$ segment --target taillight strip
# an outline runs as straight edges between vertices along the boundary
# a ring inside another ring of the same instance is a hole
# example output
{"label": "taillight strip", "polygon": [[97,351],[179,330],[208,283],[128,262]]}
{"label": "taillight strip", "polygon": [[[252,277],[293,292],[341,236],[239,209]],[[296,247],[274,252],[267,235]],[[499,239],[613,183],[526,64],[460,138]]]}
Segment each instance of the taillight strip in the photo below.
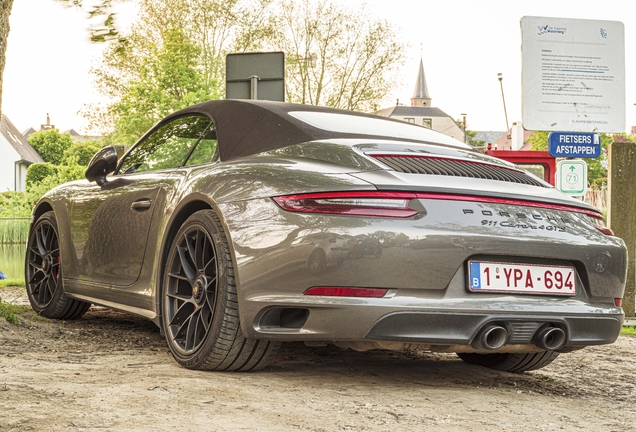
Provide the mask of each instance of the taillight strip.
{"label": "taillight strip", "polygon": [[513,199],[467,195],[444,194],[438,193],[416,193],[416,197],[420,199],[427,199],[450,200],[459,201],[482,202],[530,207],[540,208],[563,211],[581,213],[600,220],[604,220],[602,213],[589,209],[585,209],[577,207],[563,205],[532,201]]}
{"label": "taillight strip", "polygon": [[[322,213],[348,215],[390,217],[409,217],[415,215],[418,211],[408,208],[408,201],[415,199],[449,200],[454,201],[480,202],[546,209],[580,213],[605,222],[603,215],[598,211],[571,206],[526,200],[468,195],[458,194],[419,192],[364,191],[353,191],[347,192],[341,191],[339,192],[324,192],[281,196],[273,198],[281,208],[293,212]],[[355,198],[365,199],[407,200],[401,208],[388,208],[383,206],[363,205],[344,205],[337,203],[319,203],[318,200],[357,199]]]}
{"label": "taillight strip", "polygon": [[[410,200],[417,198],[416,194],[400,192],[357,191],[353,192],[341,192],[315,193],[277,197],[273,198],[281,208],[292,212],[317,213],[360,216],[405,218],[417,215],[417,210],[408,208]],[[365,203],[363,199],[374,200],[385,200],[387,204],[375,203],[370,201]],[[347,203],[343,200],[362,200],[358,203]]]}

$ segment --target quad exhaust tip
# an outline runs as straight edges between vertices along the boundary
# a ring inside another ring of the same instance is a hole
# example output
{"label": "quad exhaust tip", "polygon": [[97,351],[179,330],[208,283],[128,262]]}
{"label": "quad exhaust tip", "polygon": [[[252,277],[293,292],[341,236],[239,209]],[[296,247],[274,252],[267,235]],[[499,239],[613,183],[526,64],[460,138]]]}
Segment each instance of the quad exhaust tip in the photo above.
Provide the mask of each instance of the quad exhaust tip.
{"label": "quad exhaust tip", "polygon": [[564,345],[566,338],[565,333],[562,329],[555,327],[548,327],[538,331],[534,338],[534,343],[537,347],[542,349],[551,351],[556,350],[560,348]]}
{"label": "quad exhaust tip", "polygon": [[478,350],[496,350],[502,347],[506,342],[508,338],[508,332],[504,327],[493,325],[484,327],[473,341],[471,345],[474,348]]}

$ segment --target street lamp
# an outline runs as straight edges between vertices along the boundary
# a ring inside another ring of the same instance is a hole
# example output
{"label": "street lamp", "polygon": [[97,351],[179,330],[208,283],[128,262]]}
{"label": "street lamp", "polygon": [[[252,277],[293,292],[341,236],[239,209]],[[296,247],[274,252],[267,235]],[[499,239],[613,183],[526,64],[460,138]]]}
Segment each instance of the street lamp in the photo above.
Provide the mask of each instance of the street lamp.
{"label": "street lamp", "polygon": [[506,123],[506,132],[508,143],[510,143],[511,138],[509,125],[507,113],[505,99],[502,80],[503,82],[503,77],[502,73],[498,73],[498,79],[500,83],[500,85],[502,96],[504,111]]}
{"label": "street lamp", "polygon": [[468,143],[466,131],[467,130],[466,126],[466,118],[467,114],[466,113],[462,113],[459,115],[463,116],[463,126],[464,142],[467,143]]}

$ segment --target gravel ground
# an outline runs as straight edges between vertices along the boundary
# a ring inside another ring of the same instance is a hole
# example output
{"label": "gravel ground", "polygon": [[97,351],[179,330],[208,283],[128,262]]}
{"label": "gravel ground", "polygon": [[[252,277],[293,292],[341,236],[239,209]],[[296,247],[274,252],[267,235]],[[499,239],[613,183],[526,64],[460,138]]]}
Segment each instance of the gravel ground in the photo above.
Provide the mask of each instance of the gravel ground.
{"label": "gravel ground", "polygon": [[[613,345],[589,348],[562,356],[543,370],[519,374],[500,372],[466,364],[452,354],[434,354],[416,351],[374,351],[362,353],[330,347],[312,348],[296,343],[285,344],[271,366],[256,373],[224,373],[191,371],[179,367],[172,358],[158,329],[150,321],[95,306],[83,318],[68,322],[45,320],[28,311],[20,315],[21,325],[13,325],[0,318],[0,430],[189,431],[199,429],[215,431],[332,431],[339,430],[362,431],[556,431],[633,431],[636,417],[636,337],[622,337]],[[0,298],[25,303],[23,289],[0,288]]]}

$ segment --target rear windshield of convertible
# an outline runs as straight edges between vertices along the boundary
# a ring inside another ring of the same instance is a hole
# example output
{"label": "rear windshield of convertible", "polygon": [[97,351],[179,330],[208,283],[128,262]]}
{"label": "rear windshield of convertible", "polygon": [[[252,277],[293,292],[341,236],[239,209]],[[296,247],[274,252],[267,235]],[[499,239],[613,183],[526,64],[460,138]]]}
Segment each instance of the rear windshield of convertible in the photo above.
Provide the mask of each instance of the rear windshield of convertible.
{"label": "rear windshield of convertible", "polygon": [[406,123],[385,120],[381,118],[375,118],[335,113],[302,111],[289,111],[289,115],[316,128],[332,132],[391,137],[398,138],[434,142],[462,148],[471,148],[468,145],[445,135],[432,131],[426,128]]}

